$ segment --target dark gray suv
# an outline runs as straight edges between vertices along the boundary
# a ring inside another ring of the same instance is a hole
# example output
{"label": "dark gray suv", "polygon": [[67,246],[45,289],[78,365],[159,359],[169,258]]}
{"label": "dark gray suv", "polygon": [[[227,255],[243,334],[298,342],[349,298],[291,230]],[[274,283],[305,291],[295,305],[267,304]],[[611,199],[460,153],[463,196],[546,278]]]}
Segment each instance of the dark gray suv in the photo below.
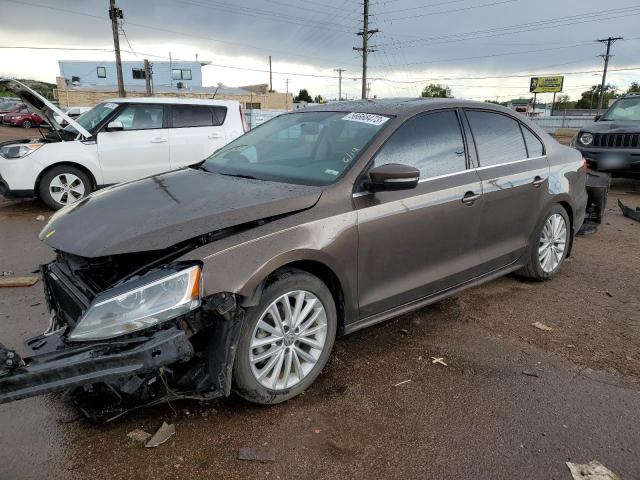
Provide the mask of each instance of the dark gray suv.
{"label": "dark gray suv", "polygon": [[131,407],[184,397],[209,399],[235,392],[252,402],[269,404],[287,400],[309,387],[326,363],[337,334],[346,334],[426,305],[467,288],[515,271],[539,281],[557,274],[586,215],[585,163],[578,151],[561,145],[522,117],[503,107],[466,101],[414,99],[339,103],[282,115],[245,134],[195,166],[104,189],[55,214],[39,237],[58,252],[55,261],[41,267],[51,316],[47,331],[27,342],[34,355],[23,359],[13,350],[1,347],[0,403],[66,388],[83,410],[99,420]]}

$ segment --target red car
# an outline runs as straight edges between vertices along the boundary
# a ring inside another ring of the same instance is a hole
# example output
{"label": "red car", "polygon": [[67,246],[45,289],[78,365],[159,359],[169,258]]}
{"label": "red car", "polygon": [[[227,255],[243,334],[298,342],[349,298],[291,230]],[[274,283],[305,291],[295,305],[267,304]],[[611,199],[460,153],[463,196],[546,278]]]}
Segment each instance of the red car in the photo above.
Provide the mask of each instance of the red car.
{"label": "red car", "polygon": [[14,101],[0,101],[0,121],[4,120],[3,119],[4,115],[17,113],[26,108],[26,105],[22,103],[17,103]]}
{"label": "red car", "polygon": [[3,118],[3,123],[13,126],[20,126],[26,128],[30,128],[33,126],[39,126],[44,121],[38,114],[32,113],[25,109],[23,109],[17,113],[5,114]]}

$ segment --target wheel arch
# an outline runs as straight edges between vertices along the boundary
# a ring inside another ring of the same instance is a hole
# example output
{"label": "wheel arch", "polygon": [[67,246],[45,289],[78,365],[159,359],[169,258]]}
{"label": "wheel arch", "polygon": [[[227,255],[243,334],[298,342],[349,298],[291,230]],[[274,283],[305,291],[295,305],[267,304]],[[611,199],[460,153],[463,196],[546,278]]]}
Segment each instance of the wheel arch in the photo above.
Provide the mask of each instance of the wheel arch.
{"label": "wheel arch", "polygon": [[34,191],[35,195],[39,197],[39,190],[41,181],[44,175],[54,168],[62,166],[68,166],[76,168],[82,171],[87,174],[91,182],[92,192],[97,188],[97,182],[96,177],[92,171],[86,167],[78,163],[73,162],[69,161],[63,161],[48,166],[41,171],[36,179],[34,186]]}
{"label": "wheel arch", "polygon": [[575,235],[578,232],[574,232],[574,222],[575,222],[573,209],[571,205],[567,200],[561,200],[556,203],[564,208],[567,213],[568,218],[570,223],[569,228],[571,235],[569,235],[569,244],[567,252],[566,258],[569,258],[571,254]]}
{"label": "wheel arch", "polygon": [[268,273],[258,284],[252,291],[250,295],[244,297],[243,306],[252,306],[259,303],[264,289],[277,278],[280,273],[292,270],[298,270],[306,272],[317,277],[325,284],[332,294],[335,304],[338,323],[338,331],[340,335],[344,332],[344,328],[346,316],[345,310],[346,306],[344,286],[338,274],[326,263],[316,259],[299,259],[282,264]]}

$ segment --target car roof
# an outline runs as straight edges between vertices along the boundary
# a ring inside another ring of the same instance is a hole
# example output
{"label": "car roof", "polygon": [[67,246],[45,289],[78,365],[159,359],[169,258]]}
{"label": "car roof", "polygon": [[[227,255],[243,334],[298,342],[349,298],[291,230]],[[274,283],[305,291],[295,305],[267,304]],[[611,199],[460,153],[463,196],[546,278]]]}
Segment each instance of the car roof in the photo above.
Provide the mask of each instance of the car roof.
{"label": "car roof", "polygon": [[179,98],[157,97],[133,97],[129,98],[115,98],[107,100],[105,102],[118,103],[144,103],[155,104],[159,103],[164,104],[176,104],[205,105],[209,105],[233,107],[237,107],[240,102],[233,100],[199,99],[191,98]]}
{"label": "car roof", "polygon": [[[422,111],[443,108],[458,108],[462,107],[473,108],[480,108],[498,111],[513,115],[515,112],[509,108],[491,103],[449,98],[393,98],[389,99],[361,100],[335,102],[303,109],[301,111],[317,111],[358,112],[383,115],[398,116],[411,116]],[[293,113],[300,112],[301,109],[290,112]]]}

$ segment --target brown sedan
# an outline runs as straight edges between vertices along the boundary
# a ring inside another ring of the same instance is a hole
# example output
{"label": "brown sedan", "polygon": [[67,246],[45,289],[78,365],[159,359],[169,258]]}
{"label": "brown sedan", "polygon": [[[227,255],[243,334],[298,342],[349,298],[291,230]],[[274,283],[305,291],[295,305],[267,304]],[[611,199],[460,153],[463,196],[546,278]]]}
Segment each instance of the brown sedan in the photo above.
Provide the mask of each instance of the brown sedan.
{"label": "brown sedan", "polygon": [[[424,306],[467,288],[515,271],[537,280],[548,280],[559,271],[586,213],[585,164],[578,151],[562,146],[518,114],[498,106],[464,101],[415,99],[339,103],[281,115],[232,142],[198,165],[103,190],[57,213],[41,233],[41,239],[57,250],[57,259],[42,269],[51,320],[46,333],[28,341],[35,354],[23,360],[12,350],[0,348],[0,356],[11,360],[0,377],[0,402],[63,389],[71,389],[71,396],[96,418],[141,404],[188,396],[206,399],[236,392],[250,401],[268,404],[287,400],[310,386],[327,362],[336,334],[345,334]],[[106,401],[110,408],[90,408]]]}

